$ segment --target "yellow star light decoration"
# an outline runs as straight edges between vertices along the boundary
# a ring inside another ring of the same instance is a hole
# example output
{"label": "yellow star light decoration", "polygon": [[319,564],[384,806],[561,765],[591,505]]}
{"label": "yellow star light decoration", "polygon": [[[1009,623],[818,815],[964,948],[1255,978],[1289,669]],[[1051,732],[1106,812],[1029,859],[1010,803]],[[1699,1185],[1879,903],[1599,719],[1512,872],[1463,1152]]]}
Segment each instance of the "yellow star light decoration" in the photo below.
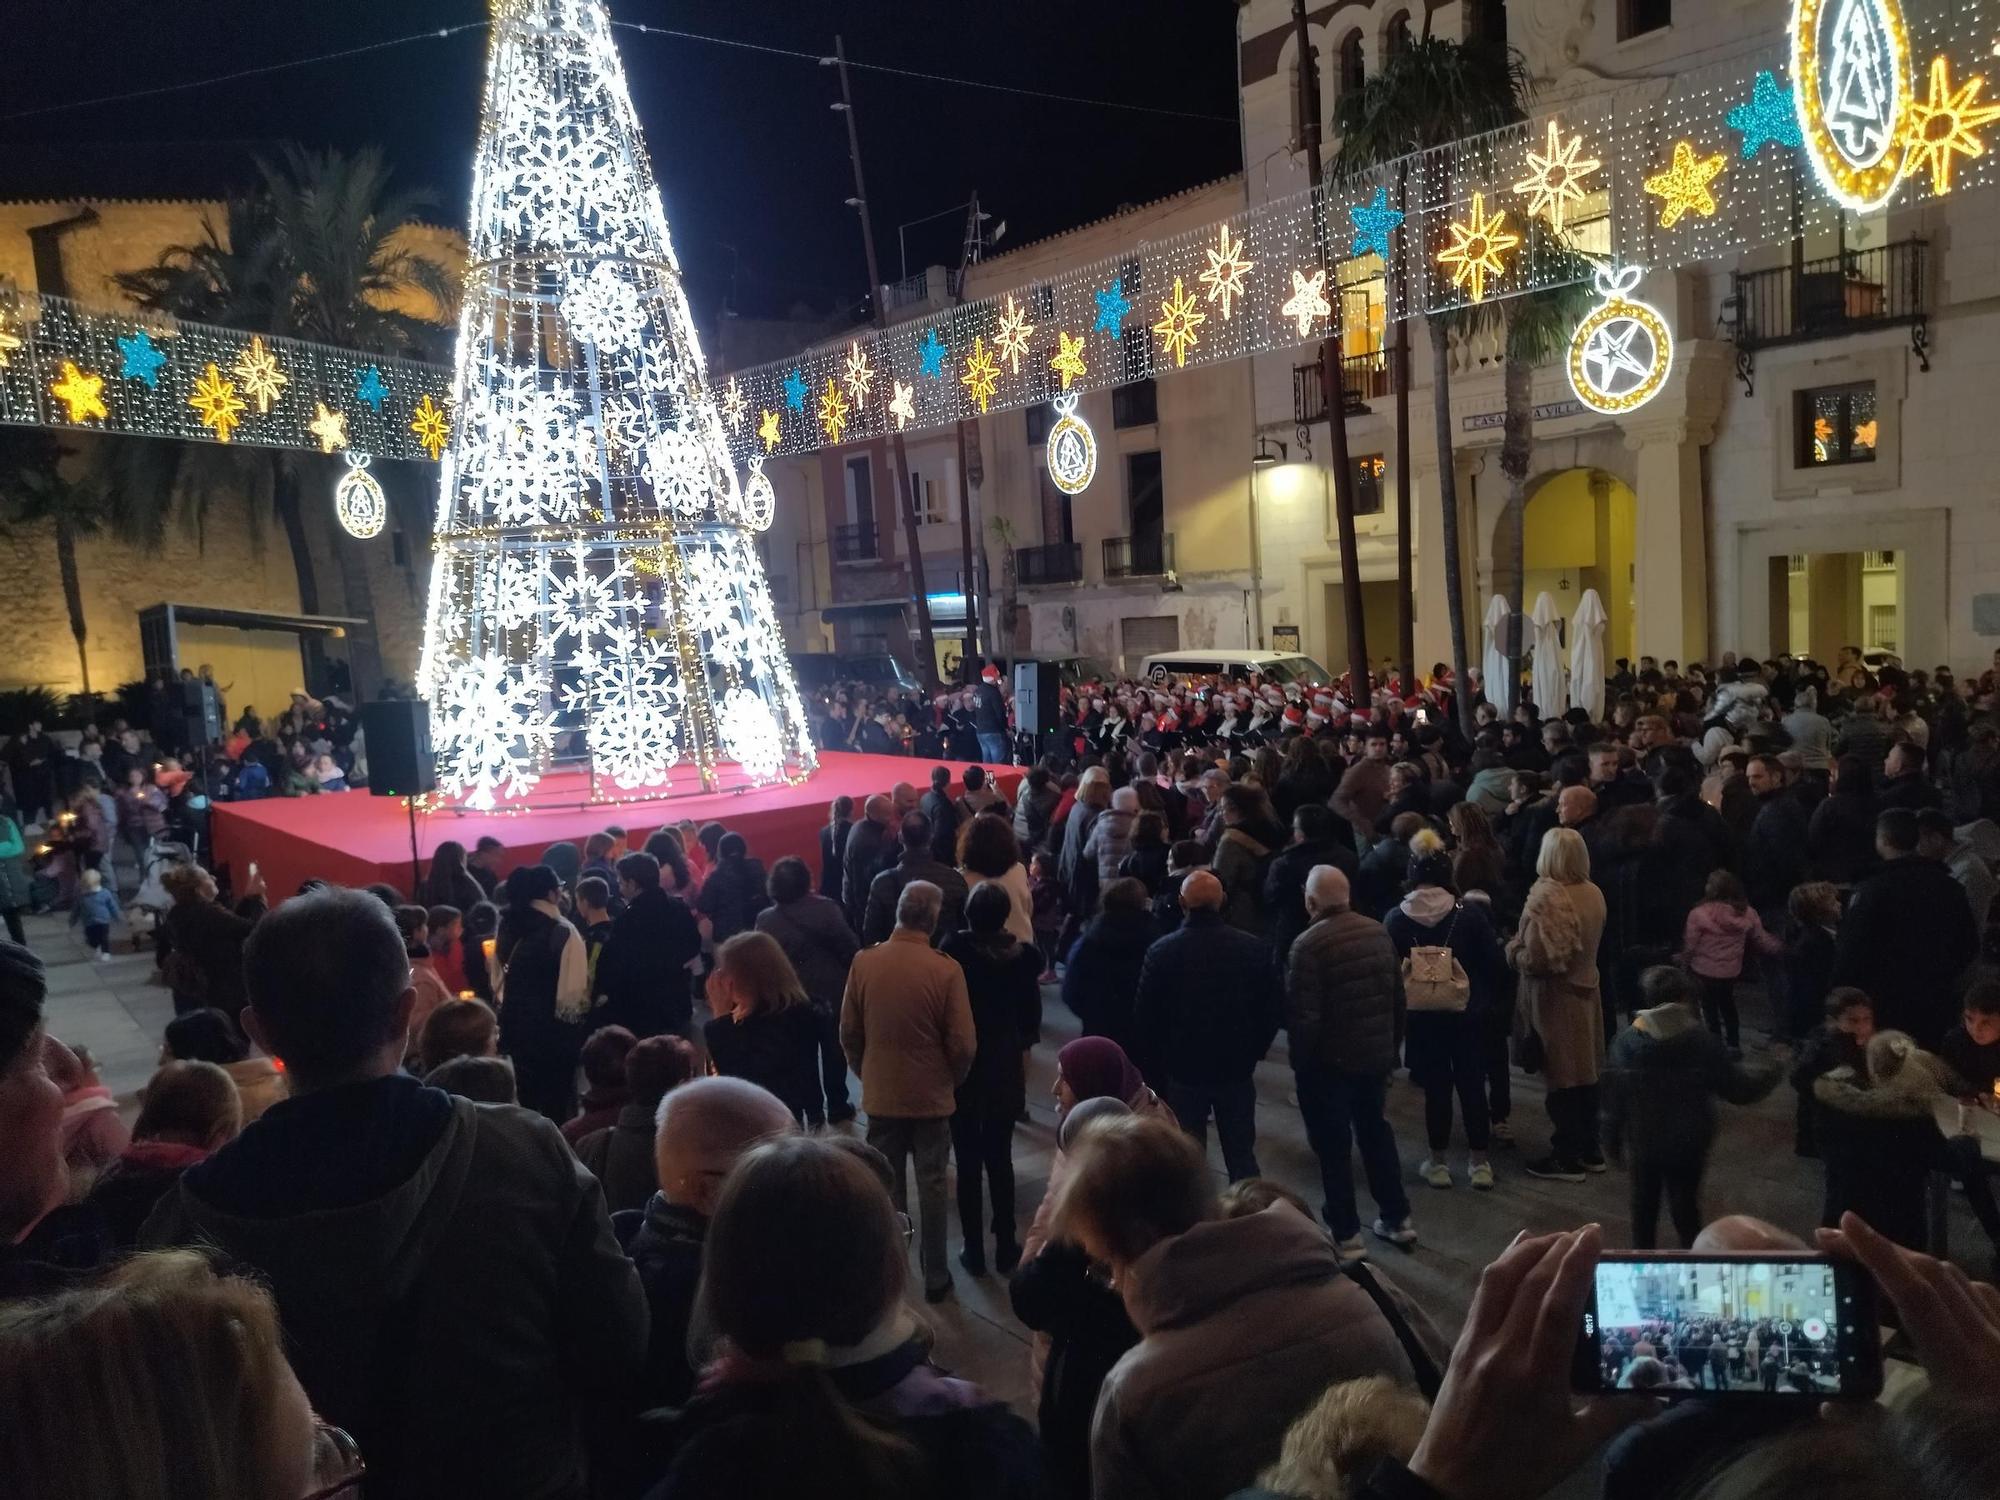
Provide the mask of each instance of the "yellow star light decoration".
{"label": "yellow star light decoration", "polygon": [[449,439],[449,420],[445,410],[437,405],[429,394],[425,394],[414,410],[410,429],[417,437],[419,443],[434,461],[438,460]]}
{"label": "yellow star light decoration", "polygon": [[1073,380],[1080,379],[1087,375],[1087,367],[1083,358],[1084,340],[1082,336],[1073,336],[1062,330],[1058,330],[1059,350],[1050,362],[1050,368],[1061,377],[1061,389],[1067,392]]}
{"label": "yellow star light decoration", "polygon": [[889,413],[895,420],[897,431],[903,430],[909,421],[915,419],[913,384],[892,380],[892,398],[888,406]]}
{"label": "yellow star light decoration", "polygon": [[313,433],[323,454],[329,454],[348,445],[347,418],[345,413],[328,408],[325,404],[316,402],[314,419],[307,424],[308,430]]}
{"label": "yellow star light decoration", "polygon": [[844,364],[842,379],[848,387],[856,407],[866,402],[876,373],[857,341],[852,341]]}
{"label": "yellow star light decoration", "polygon": [[1529,218],[1546,211],[1551,227],[1559,231],[1563,228],[1566,207],[1569,202],[1581,203],[1586,195],[1579,179],[1599,170],[1603,164],[1599,159],[1580,156],[1582,141],[1579,133],[1563,141],[1557,121],[1547,122],[1546,147],[1543,153],[1530,149],[1526,152],[1528,176],[1512,184],[1513,192],[1529,196],[1526,212]]}
{"label": "yellow star light decoration", "polygon": [[72,361],[63,361],[61,369],[61,376],[49,386],[51,394],[66,405],[69,421],[78,423],[91,418],[104,419],[109,415],[101,394],[104,381],[102,377],[82,370]]}
{"label": "yellow star light decoration", "polygon": [[1662,227],[1673,227],[1690,209],[1702,217],[1713,216],[1718,205],[1708,185],[1724,170],[1725,158],[1720,152],[1698,160],[1689,141],[1676,142],[1670,168],[1665,172],[1646,178],[1643,183],[1644,191],[1663,199],[1659,222]]}
{"label": "yellow star light decoration", "polygon": [[818,406],[818,419],[830,442],[839,443],[848,420],[850,407],[833,379],[829,376]]}
{"label": "yellow star light decoration", "polygon": [[1326,269],[1318,268],[1309,276],[1295,270],[1291,273],[1293,296],[1281,306],[1281,315],[1296,320],[1299,337],[1304,338],[1310,335],[1314,319],[1331,316],[1331,306],[1325,295]]}
{"label": "yellow star light decoration", "polygon": [[997,390],[999,366],[985,346],[982,337],[976,336],[972,353],[967,359],[961,381],[984,414],[988,408],[988,403]]}
{"label": "yellow star light decoration", "polygon": [[1216,247],[1203,249],[1209,267],[1197,279],[1207,287],[1206,299],[1210,302],[1219,301],[1222,320],[1227,322],[1232,314],[1232,298],[1246,295],[1244,279],[1255,263],[1241,257],[1244,241],[1240,236],[1232,243],[1229,225],[1225,223],[1218,226],[1218,241]]}
{"label": "yellow star light decoration", "polygon": [[224,379],[216,363],[210,362],[196,383],[188,404],[200,414],[202,426],[214,432],[217,440],[224,443],[230,442],[234,430],[241,422],[246,403],[237,395],[235,383]]}
{"label": "yellow star light decoration", "polygon": [[1487,275],[1502,276],[1506,270],[1502,255],[1520,244],[1519,236],[1505,230],[1505,210],[1496,210],[1489,218],[1484,209],[1483,193],[1474,192],[1467,222],[1452,221],[1447,226],[1453,238],[1452,245],[1436,255],[1437,264],[1452,269],[1452,284],[1468,291],[1474,304],[1484,299]]}
{"label": "yellow star light decoration", "polygon": [[1908,151],[1902,171],[1911,177],[1927,167],[1930,172],[1933,192],[1942,195],[1951,192],[1951,169],[1954,155],[1975,158],[1985,155],[1985,144],[1974,132],[2000,118],[2000,105],[1980,105],[1976,101],[1985,81],[1982,75],[1971,75],[1956,91],[1951,88],[1948,58],[1938,54],[1930,64],[1927,99],[1913,101],[1907,135]]}
{"label": "yellow star light decoration", "polygon": [[1206,315],[1199,311],[1194,299],[1185,292],[1182,280],[1178,275],[1174,281],[1172,297],[1161,303],[1163,318],[1152,326],[1152,331],[1159,336],[1178,368],[1184,366],[1187,351],[1200,342],[1194,328],[1206,321]]}
{"label": "yellow star light decoration", "polygon": [[761,409],[757,433],[767,452],[775,450],[781,440],[780,419],[777,411],[769,409]]}
{"label": "yellow star light decoration", "polygon": [[1019,375],[1019,360],[1026,352],[1028,342],[1035,326],[1026,322],[1025,311],[1018,308],[1011,294],[1006,299],[999,325],[995,335],[994,350],[998,358],[1007,362],[1011,373]]}
{"label": "yellow star light decoration", "polygon": [[746,409],[747,403],[735,376],[731,375],[720,403],[720,410],[732,435],[739,430]]}
{"label": "yellow star light decoration", "polygon": [[267,349],[261,336],[253,336],[249,347],[233,366],[232,371],[241,383],[241,388],[246,397],[255,401],[259,414],[268,414],[272,402],[279,398],[290,378],[281,371],[275,356]]}

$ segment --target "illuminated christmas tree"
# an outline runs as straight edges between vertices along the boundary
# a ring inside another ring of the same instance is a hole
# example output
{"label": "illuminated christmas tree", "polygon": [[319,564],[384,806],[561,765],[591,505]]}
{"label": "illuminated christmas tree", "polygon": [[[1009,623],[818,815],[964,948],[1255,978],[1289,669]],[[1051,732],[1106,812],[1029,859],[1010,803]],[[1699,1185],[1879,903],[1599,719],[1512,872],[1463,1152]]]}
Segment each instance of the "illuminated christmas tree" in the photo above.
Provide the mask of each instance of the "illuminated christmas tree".
{"label": "illuminated christmas tree", "polygon": [[552,762],[588,764],[596,797],[632,798],[688,786],[676,767],[694,766],[701,786],[804,777],[816,761],[752,531],[770,523],[761,483],[747,503],[735,473],[604,6],[596,0],[496,0],[470,214],[471,253],[457,351],[449,449],[443,464],[420,690],[429,698],[441,786],[475,808],[527,792]]}

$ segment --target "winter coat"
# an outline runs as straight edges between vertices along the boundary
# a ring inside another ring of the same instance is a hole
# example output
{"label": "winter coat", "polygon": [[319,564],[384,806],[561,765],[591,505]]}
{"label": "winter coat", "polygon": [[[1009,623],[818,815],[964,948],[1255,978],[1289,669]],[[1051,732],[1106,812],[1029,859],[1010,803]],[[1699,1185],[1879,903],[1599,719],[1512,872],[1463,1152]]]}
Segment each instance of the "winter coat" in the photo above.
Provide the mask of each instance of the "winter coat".
{"label": "winter coat", "polygon": [[638,1214],[620,1214],[616,1222],[621,1232],[632,1217],[640,1221],[629,1235],[621,1234],[642,1286],[650,1316],[650,1332],[644,1389],[645,1405],[684,1405],[693,1393],[695,1377],[686,1347],[699,1282],[708,1219],[692,1208],[670,1203],[656,1191]]}
{"label": "winter coat", "polygon": [[1350,840],[1334,839],[1293,844],[1282,850],[1269,861],[1264,880],[1263,908],[1270,922],[1270,932],[1279,961],[1283,964],[1293,942],[1309,923],[1303,896],[1311,869],[1326,864],[1342,870],[1352,881],[1357,875],[1360,863]]}
{"label": "winter coat", "polygon": [[169,907],[161,921],[161,930],[169,955],[166,973],[173,990],[176,1013],[204,1006],[223,1009],[233,1017],[239,1015],[245,1002],[241,949],[256,920],[244,911],[262,912],[262,903],[236,911],[196,896]]}
{"label": "winter coat", "polygon": [[1081,853],[1081,858],[1095,860],[1099,887],[1119,877],[1119,866],[1131,851],[1131,830],[1137,814],[1112,808],[1105,811],[1092,825]]}
{"label": "winter coat", "polygon": [[1359,860],[1358,869],[1351,882],[1352,904],[1355,910],[1379,922],[1400,898],[1407,880],[1411,855],[1407,843],[1391,838],[1382,838]]}
{"label": "winter coat", "polygon": [[1913,771],[1900,776],[1880,780],[1875,787],[1875,800],[1878,810],[1900,808],[1914,812],[1941,806],[1942,799],[1936,788],[1929,782],[1921,771]]}
{"label": "winter coat", "polygon": [[1350,909],[1322,915],[1293,943],[1287,963],[1286,1014],[1294,1069],[1385,1077],[1396,1069],[1403,1032],[1405,1000],[1398,955],[1383,925]]}
{"label": "winter coat", "polygon": [[886,825],[864,818],[849,827],[842,855],[843,866],[841,899],[850,926],[857,932],[862,931],[872,880],[883,868],[885,859],[894,857],[898,847],[892,841]]}
{"label": "winter coat", "polygon": [[1151,844],[1144,846],[1134,846],[1120,863],[1116,873],[1120,878],[1138,878],[1147,888],[1149,896],[1156,896],[1164,889],[1168,879],[1169,851],[1165,844]]}
{"label": "winter coat", "polygon": [[1191,909],[1179,930],[1151,944],[1140,973],[1134,1017],[1146,1054],[1158,1058],[1169,1079],[1184,1084],[1217,1085],[1245,1080],[1268,1051],[1281,1022],[1282,996],[1278,972],[1268,943],[1230,927],[1214,909]]}
{"label": "winter coat", "polygon": [[1663,799],[1659,804],[1660,816],[1655,826],[1654,843],[1660,857],[1658,872],[1664,889],[1661,894],[1663,916],[1670,934],[1680,934],[1688,912],[1701,901],[1708,876],[1718,869],[1733,869],[1736,861],[1733,841],[1721,814],[1690,792]]}
{"label": "winter coat", "polygon": [[1791,890],[1806,879],[1810,816],[1804,804],[1789,788],[1762,794],[1744,849],[1744,881],[1751,904],[1761,911],[1783,910]]}
{"label": "winter coat", "polygon": [[697,900],[698,910],[710,919],[712,943],[718,946],[729,938],[753,929],[756,915],[770,903],[765,872],[761,861],[746,857],[720,860],[703,881]]}
{"label": "winter coat", "polygon": [[97,1178],[84,1202],[85,1209],[99,1218],[109,1245],[123,1251],[138,1245],[140,1229],[162,1196],[177,1183],[184,1170],[209,1156],[207,1148],[154,1140],[132,1141]]}
{"label": "winter coat", "polygon": [[1225,889],[1224,919],[1237,930],[1261,937],[1268,933],[1271,920],[1263,905],[1264,883],[1271,857],[1284,843],[1283,832],[1273,826],[1243,825],[1226,828],[1219,838],[1210,868]]}
{"label": "winter coat", "polygon": [[123,914],[115,892],[106,886],[93,890],[83,890],[77,895],[71,918],[71,927],[98,925],[108,927],[116,923]]}
{"label": "winter coat", "polygon": [[1888,724],[1873,713],[1854,711],[1842,717],[1835,735],[1836,753],[1840,755],[1857,755],[1867,764],[1872,775],[1880,776],[1892,741],[1892,732]]}
{"label": "winter coat", "polygon": [[1682,936],[1681,957],[1691,973],[1699,979],[1733,980],[1741,977],[1747,947],[1754,946],[1761,953],[1775,957],[1783,952],[1783,942],[1766,930],[1754,908],[1739,910],[1725,901],[1704,901],[1689,913]]}
{"label": "winter coat", "polygon": [[[1151,1248],[1120,1276],[1124,1300],[1142,1341],[1115,1364],[1102,1388],[1092,1436],[1093,1495],[1099,1500],[1213,1500],[1245,1486],[1278,1457],[1287,1429],[1334,1383],[1377,1374],[1409,1387],[1416,1378],[1401,1339],[1366,1291],[1342,1272],[1329,1237],[1287,1203],[1242,1218],[1204,1222]],[[1374,1275],[1419,1340],[1441,1366],[1446,1346],[1428,1320],[1378,1271]]]}
{"label": "winter coat", "polygon": [[1046,846],[1055,807],[1061,799],[1061,791],[1053,785],[1045,787],[1038,793],[1023,783],[1013,814],[1013,828],[1025,856]]}
{"label": "winter coat", "polygon": [[1823,1018],[1825,998],[1831,989],[1837,958],[1837,931],[1815,924],[1803,925],[1787,919],[1783,967],[1783,993],[1793,1035],[1808,1033]]}
{"label": "winter coat", "polygon": [[744,1078],[770,1091],[803,1123],[823,1117],[824,1107],[818,1063],[820,1025],[810,1004],[760,1012],[737,1022],[727,1013],[710,1020],[704,1028],[704,1039],[715,1073]]}
{"label": "winter coat", "polygon": [[1413,1080],[1421,1084],[1451,1074],[1462,1027],[1480,1023],[1505,1006],[1508,976],[1501,945],[1480,902],[1459,900],[1438,887],[1420,887],[1410,892],[1383,924],[1400,966],[1418,946],[1446,946],[1466,972],[1471,988],[1467,1009],[1463,1013],[1414,1011],[1405,1013],[1404,1059]]}
{"label": "winter coat", "polygon": [[956,1091],[957,1109],[1007,1120],[1016,1119],[1026,1104],[1022,1054],[1039,1041],[1041,1026],[1040,975],[1044,967],[1041,953],[1031,944],[1020,944],[1004,933],[1002,943],[961,931],[948,938],[942,951],[963,968],[977,1042],[972,1068]]}
{"label": "winter coat", "polygon": [[1074,1244],[1057,1241],[1022,1263],[1009,1284],[1014,1315],[1027,1327],[1050,1338],[1039,1387],[1038,1418],[1043,1448],[1058,1496],[1087,1500],[1090,1494],[1090,1439],[1094,1414],[1105,1376],[1140,1339],[1119,1294],[1094,1273],[1088,1254]]}
{"label": "winter coat", "polygon": [[1275,813],[1282,824],[1289,827],[1296,809],[1307,804],[1327,805],[1338,784],[1338,779],[1321,758],[1316,756],[1306,762],[1303,769],[1282,772],[1272,790],[1272,799]]}
{"label": "winter coat", "polygon": [[1156,932],[1150,914],[1102,912],[1090,921],[1071,949],[1062,981],[1062,999],[1082,1023],[1082,1034],[1107,1036],[1118,1043],[1156,1088],[1166,1082],[1157,1057],[1150,1056],[1134,1015],[1141,973]]}
{"label": "winter coat", "polygon": [[1826,1022],[1808,1036],[1796,1056],[1788,1079],[1797,1095],[1795,1130],[1795,1154],[1804,1157],[1818,1157],[1818,1120],[1823,1108],[1815,1097],[1814,1086],[1820,1077],[1841,1067],[1858,1073],[1865,1065],[1863,1046],[1850,1035]]}
{"label": "winter coat", "polygon": [[1539,877],[1531,888],[1515,935],[1506,946],[1507,959],[1520,976],[1516,1031],[1532,1028],[1542,1038],[1546,1086],[1551,1090],[1597,1084],[1604,1057],[1605,1041],[1596,957],[1606,917],[1603,895],[1587,880],[1568,885]]}
{"label": "winter coat", "polygon": [[756,918],[755,928],[777,940],[796,972],[811,1004],[825,1015],[837,1015],[850,964],[860,945],[852,929],[848,927],[838,903],[824,896],[807,896],[794,901],[766,907]]}
{"label": "winter coat", "polygon": [[291,1364],[319,1416],[352,1432],[368,1456],[370,1500],[431,1500],[446,1494],[572,1500],[585,1495],[584,1458],[575,1430],[577,1407],[597,1392],[618,1392],[639,1375],[645,1352],[645,1307],[637,1276],[613,1235],[599,1187],[549,1121],[516,1107],[475,1104],[394,1076],[301,1095],[275,1106],[234,1141],[186,1172],[149,1217],[140,1238],[148,1246],[207,1244],[254,1269],[273,1292]]}
{"label": "winter coat", "polygon": [[603,1190],[608,1209],[613,1213],[639,1209],[658,1186],[654,1144],[655,1122],[653,1108],[629,1102],[620,1108],[613,1124],[585,1135],[575,1145],[576,1158],[596,1177]]}
{"label": "winter coat", "polygon": [[1628,1149],[1635,1161],[1692,1163],[1705,1157],[1716,1132],[1715,1099],[1746,1105],[1760,1100],[1774,1088],[1780,1075],[1775,1065],[1749,1066],[1731,1061],[1722,1040],[1709,1031],[1693,1006],[1668,1004],[1639,1012],[1614,1041],[1604,1068],[1601,1102],[1605,1150],[1615,1157]]}
{"label": "winter coat", "polygon": [[523,1054],[548,1064],[566,1057],[573,1067],[583,1036],[590,1003],[588,961],[580,933],[547,902],[537,900],[529,911],[504,913],[496,947],[499,970],[499,1050],[520,1060]]}
{"label": "winter coat", "polygon": [[852,825],[850,821],[833,821],[821,828],[819,835],[819,843],[821,866],[818,887],[818,894],[838,904],[843,898],[843,857],[846,838]]}
{"label": "winter coat", "polygon": [[1073,805],[1063,825],[1058,857],[1058,875],[1066,891],[1072,889],[1077,876],[1077,871],[1089,833],[1095,822],[1108,808],[1092,808],[1080,801]]}
{"label": "winter coat", "polygon": [[1961,888],[1943,865],[1913,854],[1887,863],[1858,886],[1839,929],[1834,984],[1856,986],[1872,997],[1878,1028],[1906,1031],[1922,1046],[1935,1048],[1957,1016],[1959,981],[1978,954],[1978,935]]}
{"label": "winter coat", "polygon": [[604,1002],[591,1015],[593,1025],[623,1024],[641,1038],[686,1028],[692,1013],[688,964],[701,953],[701,936],[693,915],[682,898],[657,887],[642,889],[613,922],[610,936],[597,960],[593,987]]}
{"label": "winter coat", "polygon": [[1822,1223],[1831,1227],[1845,1211],[1855,1212],[1886,1237],[1908,1248],[1922,1249],[1928,1244],[1925,1197],[1929,1169],[1942,1161],[1943,1141],[1932,1118],[1935,1104],[1949,1098],[1946,1066],[1926,1051],[1913,1054],[1895,1078],[1871,1085],[1855,1071],[1836,1068],[1814,1080],[1817,1141],[1826,1170]]}
{"label": "winter coat", "polygon": [[948,794],[932,789],[926,791],[920,800],[919,809],[930,820],[931,830],[930,851],[934,859],[944,864],[954,864],[956,859],[957,835],[962,815],[956,801]]}
{"label": "winter coat", "polygon": [[1474,773],[1466,790],[1465,800],[1481,808],[1490,818],[1504,812],[1511,800],[1510,789],[1515,772],[1511,767],[1500,765],[1487,767]]}
{"label": "winter coat", "polygon": [[964,904],[969,893],[966,879],[954,867],[931,858],[929,849],[904,848],[899,862],[876,875],[869,887],[861,934],[864,944],[880,944],[895,930],[896,910],[905,885],[919,879],[937,886],[942,894],[940,913],[931,937],[935,946],[963,925]]}
{"label": "winter coat", "polygon": [[922,933],[898,928],[886,941],[857,955],[851,967],[841,1010],[840,1035],[844,1053],[862,1083],[862,1107],[870,1117],[942,1119],[955,1112],[955,1088],[967,1077],[977,1053],[977,1038],[963,969],[957,962],[932,949]]}
{"label": "winter coat", "polygon": [[1809,820],[1807,851],[1812,876],[1841,885],[1852,885],[1874,871],[1880,863],[1875,847],[1875,824],[1878,808],[1871,794],[1836,790],[1815,807]]}
{"label": "winter coat", "polygon": [[[421,888],[420,899],[426,906],[449,905],[464,913],[486,898],[482,889],[464,868],[440,869],[433,865]],[[616,881],[612,883],[615,894]]]}

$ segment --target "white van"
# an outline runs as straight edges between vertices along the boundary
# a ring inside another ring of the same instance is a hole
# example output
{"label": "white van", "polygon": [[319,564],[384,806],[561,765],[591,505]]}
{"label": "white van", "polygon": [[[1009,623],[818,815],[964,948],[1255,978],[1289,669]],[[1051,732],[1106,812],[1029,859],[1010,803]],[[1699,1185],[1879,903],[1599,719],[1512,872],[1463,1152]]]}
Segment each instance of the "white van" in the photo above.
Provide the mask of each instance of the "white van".
{"label": "white van", "polygon": [[1253,674],[1261,674],[1266,680],[1282,685],[1296,683],[1302,686],[1331,684],[1334,678],[1322,664],[1304,655],[1257,650],[1187,650],[1152,654],[1144,658],[1140,675],[1159,685],[1198,677],[1217,676],[1227,679],[1246,680]]}

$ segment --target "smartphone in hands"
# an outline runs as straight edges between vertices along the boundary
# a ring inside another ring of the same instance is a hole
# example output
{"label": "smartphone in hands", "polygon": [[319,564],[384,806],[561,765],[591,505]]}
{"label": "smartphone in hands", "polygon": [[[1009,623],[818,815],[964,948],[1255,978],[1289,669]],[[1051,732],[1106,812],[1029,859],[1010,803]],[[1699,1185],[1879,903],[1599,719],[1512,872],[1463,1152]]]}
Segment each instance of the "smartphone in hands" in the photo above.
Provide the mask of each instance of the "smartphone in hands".
{"label": "smartphone in hands", "polygon": [[1596,1267],[1593,1290],[1579,1333],[1571,1384],[1580,1392],[1632,1391],[1671,1398],[1873,1400],[1881,1391],[1882,1375],[1874,1282],[1860,1265],[1806,1252],[1786,1255],[1607,1250]]}

